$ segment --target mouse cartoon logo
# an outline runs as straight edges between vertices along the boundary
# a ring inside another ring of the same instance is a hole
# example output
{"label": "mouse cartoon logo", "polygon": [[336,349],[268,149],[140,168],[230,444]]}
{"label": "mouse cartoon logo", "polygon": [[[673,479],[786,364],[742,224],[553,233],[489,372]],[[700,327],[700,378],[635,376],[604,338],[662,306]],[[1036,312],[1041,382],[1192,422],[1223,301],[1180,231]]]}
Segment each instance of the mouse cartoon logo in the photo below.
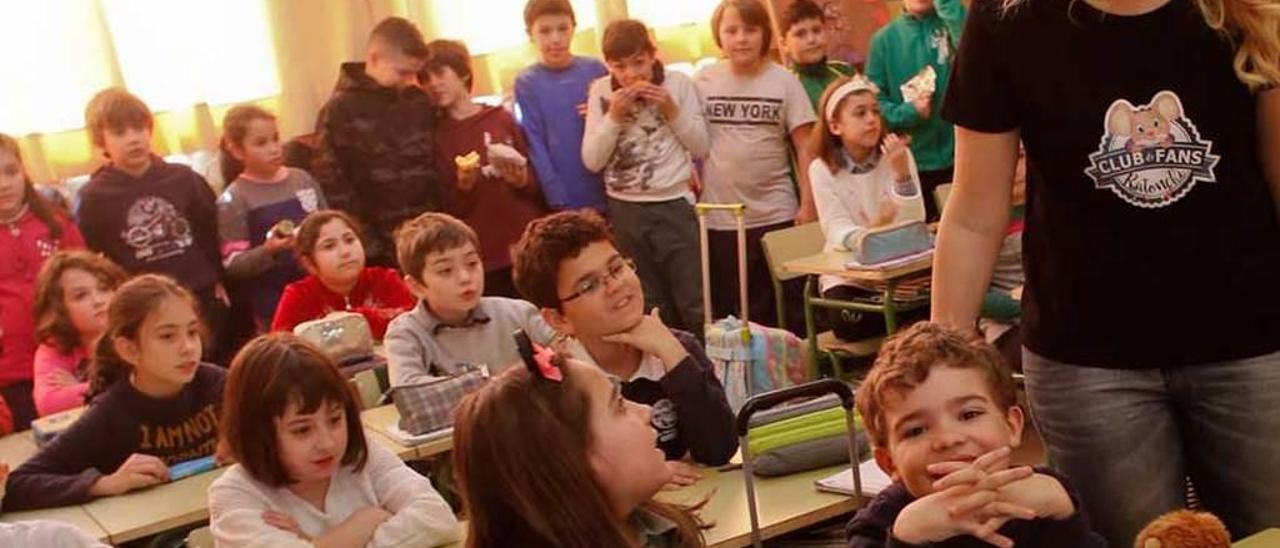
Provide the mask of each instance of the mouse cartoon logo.
{"label": "mouse cartoon logo", "polygon": [[1123,99],[1114,101],[1106,113],[1105,130],[1099,150],[1089,155],[1090,165],[1084,172],[1094,181],[1096,189],[1108,189],[1130,204],[1144,208],[1158,208],[1167,206],[1187,195],[1198,182],[1216,183],[1214,169],[1220,158],[1212,153],[1213,142],[1201,139],[1194,125],[1186,115],[1181,101],[1175,93],[1166,90],[1156,93],[1148,104],[1139,107]]}

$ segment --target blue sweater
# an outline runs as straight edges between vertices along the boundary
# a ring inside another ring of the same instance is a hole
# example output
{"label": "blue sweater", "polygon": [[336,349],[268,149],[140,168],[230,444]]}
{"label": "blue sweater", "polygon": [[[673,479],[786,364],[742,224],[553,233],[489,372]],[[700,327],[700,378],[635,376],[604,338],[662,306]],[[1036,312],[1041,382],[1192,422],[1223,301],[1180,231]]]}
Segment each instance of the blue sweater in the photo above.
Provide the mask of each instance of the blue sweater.
{"label": "blue sweater", "polygon": [[587,206],[604,212],[606,200],[601,176],[584,168],[581,157],[585,118],[578,113],[578,106],[586,103],[589,85],[596,79],[607,74],[605,66],[596,59],[575,56],[570,67],[560,70],[553,70],[539,63],[522,70],[515,80],[515,97],[519,110],[521,124],[528,140],[530,157],[537,177],[548,204],[555,210],[577,209]]}

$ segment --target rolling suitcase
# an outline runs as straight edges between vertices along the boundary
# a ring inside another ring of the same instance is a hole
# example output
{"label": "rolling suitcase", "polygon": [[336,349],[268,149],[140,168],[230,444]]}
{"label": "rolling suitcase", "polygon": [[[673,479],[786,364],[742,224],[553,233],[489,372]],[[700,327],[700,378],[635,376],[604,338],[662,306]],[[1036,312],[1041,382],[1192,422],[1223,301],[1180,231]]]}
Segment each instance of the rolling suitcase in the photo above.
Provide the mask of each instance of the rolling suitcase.
{"label": "rolling suitcase", "polygon": [[862,492],[862,483],[857,452],[855,412],[853,391],[848,385],[838,380],[828,378],[760,394],[749,398],[737,413],[735,427],[740,440],[745,485],[751,526],[752,545],[757,548],[762,546],[761,531],[754,484],[753,456],[751,452],[749,439],[750,419],[754,414],[800,398],[813,398],[834,393],[840,400],[840,404],[845,410],[846,426],[855,500],[860,504],[864,503]]}
{"label": "rolling suitcase", "polygon": [[[751,395],[796,385],[794,371],[807,371],[808,363],[805,344],[800,338],[786,329],[770,327],[750,322],[748,316],[749,309],[746,248],[746,231],[744,223],[745,206],[741,204],[713,204],[699,203],[696,207],[699,225],[706,353],[713,363],[716,375],[723,385],[731,409],[736,413]],[[709,242],[706,215],[712,211],[726,211],[734,215],[737,225],[737,252],[740,319],[732,316],[713,321],[712,317]]]}

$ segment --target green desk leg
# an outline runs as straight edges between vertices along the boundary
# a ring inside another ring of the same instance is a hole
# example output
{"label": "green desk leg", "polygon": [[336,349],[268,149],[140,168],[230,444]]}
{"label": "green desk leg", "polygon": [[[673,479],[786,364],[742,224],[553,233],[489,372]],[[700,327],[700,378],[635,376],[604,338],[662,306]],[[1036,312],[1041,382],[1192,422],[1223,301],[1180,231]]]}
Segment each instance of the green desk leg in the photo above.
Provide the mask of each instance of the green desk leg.
{"label": "green desk leg", "polygon": [[819,378],[820,371],[818,361],[818,347],[815,318],[811,298],[815,276],[807,276],[803,295],[804,315],[808,348],[808,356],[809,380],[815,380]]}
{"label": "green desk leg", "polygon": [[886,330],[886,336],[894,334],[897,328],[896,308],[896,304],[894,300],[894,289],[897,284],[896,280],[890,279],[887,284],[883,294],[883,305]]}

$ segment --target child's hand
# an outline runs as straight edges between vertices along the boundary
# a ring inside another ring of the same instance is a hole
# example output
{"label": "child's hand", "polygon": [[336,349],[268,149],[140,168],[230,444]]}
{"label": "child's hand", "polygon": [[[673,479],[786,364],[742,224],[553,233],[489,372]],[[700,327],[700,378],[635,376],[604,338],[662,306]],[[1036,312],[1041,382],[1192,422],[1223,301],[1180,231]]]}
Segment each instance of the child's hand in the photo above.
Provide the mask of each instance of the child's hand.
{"label": "child's hand", "polygon": [[998,496],[1002,500],[1034,511],[1037,517],[1061,520],[1068,518],[1075,514],[1076,510],[1064,486],[1054,477],[1044,474],[1036,473],[1030,477],[1010,483],[999,489]]}
{"label": "child's hand", "polygon": [[638,86],[641,97],[652,104],[656,105],[663,116],[669,122],[675,121],[679,114],[679,108],[670,94],[664,87],[650,82],[645,82]]}
{"label": "child's hand", "polygon": [[269,251],[273,253],[277,253],[282,251],[289,250],[293,248],[295,238],[293,235],[285,236],[275,236],[273,235],[264,241],[263,246]]}
{"label": "child's hand", "polygon": [[481,168],[478,163],[474,167],[466,168],[458,167],[456,171],[456,179],[459,189],[465,192],[470,192],[481,178]]}
{"label": "child's hand", "polygon": [[580,117],[585,118],[588,110],[588,106],[586,102],[578,104],[576,108],[577,112]]}
{"label": "child's hand", "polygon": [[895,181],[901,181],[911,177],[909,149],[910,137],[901,137],[891,133],[886,135],[881,146],[883,161],[887,161],[894,175]]}
{"label": "child's hand", "polygon": [[511,162],[493,162],[492,164],[497,170],[500,178],[512,187],[518,189],[523,188],[528,185],[528,174],[527,165],[523,165]]}
{"label": "child's hand", "polygon": [[100,478],[90,487],[90,494],[94,496],[112,496],[155,485],[168,481],[169,477],[168,468],[162,460],[150,455],[135,453],[130,456],[114,473]]}
{"label": "child's hand", "polygon": [[47,372],[45,380],[52,387],[58,389],[74,385],[79,383],[75,376],[64,370],[59,369]]}
{"label": "child's hand", "polygon": [[912,105],[921,119],[928,119],[931,115],[931,95],[921,97],[911,102]]}
{"label": "child's hand", "polygon": [[1008,484],[1029,477],[1033,472],[1029,467],[1003,468],[1011,451],[1006,447],[988,453],[970,463],[962,462],[937,463],[929,466],[929,472],[948,474],[933,484],[936,491],[915,501],[901,511],[893,526],[893,535],[900,540],[914,544],[938,542],[960,535],[967,534],[994,545],[1007,548],[1013,545],[1011,540],[996,531],[1011,519],[1030,519],[1036,516],[1032,510],[998,499],[998,490]]}
{"label": "child's hand", "polygon": [[667,371],[671,369],[688,356],[688,352],[662,321],[656,307],[648,315],[644,316],[638,324],[627,331],[602,337],[603,341],[619,344],[624,344],[636,348],[642,352],[655,355],[662,361]]}
{"label": "child's hand", "polygon": [[877,203],[877,212],[875,217],[872,221],[871,228],[881,227],[890,224],[897,217],[899,210],[898,204],[890,193],[883,193],[880,197]]}
{"label": "child's hand", "polygon": [[271,511],[265,511],[262,515],[264,521],[269,525],[276,528],[293,534],[303,540],[309,541],[312,539],[304,533],[294,518],[287,514]]}
{"label": "child's hand", "polygon": [[818,221],[816,206],[811,202],[802,201],[799,209],[798,210],[794,221],[797,226]]}
{"label": "child's hand", "polygon": [[701,478],[701,474],[696,467],[686,462],[678,460],[666,461],[666,465],[671,474],[671,479],[663,488],[663,490],[675,490],[694,484]]}
{"label": "child's hand", "polygon": [[643,97],[643,89],[639,86],[629,86],[614,90],[609,101],[609,109],[607,113],[615,122],[621,124],[626,123],[627,117],[630,113],[637,99]]}

